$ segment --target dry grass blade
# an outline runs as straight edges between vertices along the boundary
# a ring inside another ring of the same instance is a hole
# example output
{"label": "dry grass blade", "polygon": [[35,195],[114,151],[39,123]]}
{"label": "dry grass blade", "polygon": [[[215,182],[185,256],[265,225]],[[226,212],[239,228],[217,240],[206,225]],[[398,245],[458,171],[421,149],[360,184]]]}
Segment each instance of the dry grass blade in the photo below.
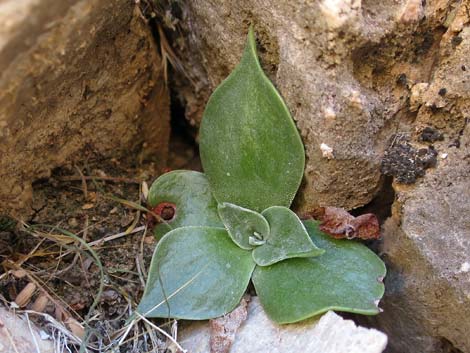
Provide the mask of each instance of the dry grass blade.
{"label": "dry grass blade", "polygon": [[81,176],[64,176],[57,179],[60,181],[81,181],[83,180],[88,181],[86,180],[95,181],[101,181],[117,183],[139,184],[141,183],[141,181],[136,179],[124,178],[120,177],[100,176],[87,176],[83,175],[83,177]]}
{"label": "dry grass blade", "polygon": [[138,317],[146,323],[169,339],[182,353],[186,353],[188,351],[182,348],[178,343],[175,338],[170,335],[162,329],[151,322],[146,318],[139,313],[137,312],[135,312]]}
{"label": "dry grass blade", "polygon": [[88,199],[88,189],[86,180],[84,175],[78,166],[75,166],[75,168],[79,174],[81,179],[83,192],[84,194],[84,198],[87,199]]}
{"label": "dry grass blade", "polygon": [[104,243],[126,236],[132,234],[137,233],[141,231],[146,230],[146,226],[141,226],[129,231],[127,231],[108,236],[104,238],[88,243],[88,246],[92,247],[104,244]]}
{"label": "dry grass blade", "polygon": [[26,319],[32,340],[35,346],[36,350],[37,353],[41,353],[41,351],[38,343],[36,337],[35,333],[33,332],[33,328],[32,328],[28,313],[25,313]]}
{"label": "dry grass blade", "polygon": [[169,44],[164,32],[161,26],[157,24],[160,42],[160,50],[162,57],[162,61],[164,73],[164,77],[166,84],[168,81],[168,67],[167,63],[170,62],[171,66],[186,76],[188,76],[182,64],[175,54],[173,50]]}
{"label": "dry grass blade", "polygon": [[[46,313],[41,313],[30,310],[21,310],[23,311],[18,311],[18,313],[22,313],[41,316],[55,331],[59,331],[62,334],[75,345],[81,345],[82,341],[79,337],[75,336],[72,332],[61,323],[55,319],[50,315]],[[97,347],[90,346],[89,348],[91,349],[95,349]]]}

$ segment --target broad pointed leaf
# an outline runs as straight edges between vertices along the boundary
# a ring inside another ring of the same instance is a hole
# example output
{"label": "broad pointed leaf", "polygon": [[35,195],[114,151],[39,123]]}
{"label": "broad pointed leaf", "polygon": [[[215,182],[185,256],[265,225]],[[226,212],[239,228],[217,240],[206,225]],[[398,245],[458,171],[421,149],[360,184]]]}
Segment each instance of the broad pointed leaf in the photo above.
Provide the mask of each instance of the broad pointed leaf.
{"label": "broad pointed leaf", "polygon": [[162,175],[153,183],[149,191],[148,201],[150,206],[154,207],[161,203],[173,203],[176,207],[175,217],[170,221],[166,223],[161,223],[156,226],[154,230],[155,235],[159,238],[169,231],[178,227],[191,226],[203,226],[224,227],[219,218],[217,210],[217,204],[211,193],[207,179],[204,174],[195,171],[177,170]]}
{"label": "broad pointed leaf", "polygon": [[321,255],[325,252],[314,244],[301,221],[296,214],[287,208],[280,206],[272,206],[261,213],[268,221],[270,228],[270,232],[266,240],[265,244],[260,246],[253,250],[253,260],[260,266],[268,266],[286,259],[300,257],[312,257]]}
{"label": "broad pointed leaf", "polygon": [[234,309],[245,292],[255,265],[249,251],[243,250],[233,243],[225,229],[205,227],[182,227],[174,230],[166,234],[157,245],[150,267],[149,276],[143,297],[137,309],[138,312],[148,317],[156,317],[200,320],[214,318],[225,314]]}
{"label": "broad pointed leaf", "polygon": [[362,244],[353,241],[332,239],[327,235],[319,231],[317,222],[307,221],[305,225],[314,242],[326,251],[320,257],[290,259],[267,267],[256,267],[252,279],[263,307],[271,319],[279,323],[288,323],[300,321],[309,317],[323,313],[329,310],[343,311],[369,315],[379,313],[378,303],[384,292],[384,286],[382,281],[386,273],[385,265],[378,256]]}
{"label": "broad pointed leaf", "polygon": [[219,203],[228,202],[260,212],[273,205],[290,206],[302,179],[304,167],[304,152],[303,145],[295,125],[285,104],[273,85],[263,72],[257,57],[254,32],[250,29],[245,50],[240,63],[225,81],[215,90],[206,107],[200,130],[200,151],[202,163],[215,197]]}
{"label": "broad pointed leaf", "polygon": [[223,203],[218,206],[219,215],[233,241],[241,248],[248,250],[264,243],[270,231],[267,220],[260,214],[254,211],[228,203]]}

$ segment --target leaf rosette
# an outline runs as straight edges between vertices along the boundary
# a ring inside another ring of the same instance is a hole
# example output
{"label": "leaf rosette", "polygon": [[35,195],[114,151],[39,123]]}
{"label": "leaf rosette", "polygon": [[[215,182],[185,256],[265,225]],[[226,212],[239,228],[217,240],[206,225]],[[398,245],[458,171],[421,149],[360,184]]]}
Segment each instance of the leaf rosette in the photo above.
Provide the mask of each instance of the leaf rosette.
{"label": "leaf rosette", "polygon": [[171,220],[155,226],[155,234],[160,240],[154,252],[144,295],[136,311],[148,317],[156,317],[201,320],[221,316],[233,310],[239,303],[251,279],[263,307],[270,318],[279,323],[292,323],[331,310],[344,311],[369,315],[379,313],[378,303],[384,292],[383,279],[387,270],[380,258],[361,243],[334,239],[319,230],[319,222],[309,221],[302,222],[289,208],[301,183],[304,167],[304,148],[297,129],[283,100],[263,71],[257,58],[254,32],[250,29],[241,62],[213,93],[206,107],[200,129],[200,151],[204,174],[192,171],[174,171],[163,175],[155,181],[149,192],[150,207],[168,203],[175,205],[175,213]]}

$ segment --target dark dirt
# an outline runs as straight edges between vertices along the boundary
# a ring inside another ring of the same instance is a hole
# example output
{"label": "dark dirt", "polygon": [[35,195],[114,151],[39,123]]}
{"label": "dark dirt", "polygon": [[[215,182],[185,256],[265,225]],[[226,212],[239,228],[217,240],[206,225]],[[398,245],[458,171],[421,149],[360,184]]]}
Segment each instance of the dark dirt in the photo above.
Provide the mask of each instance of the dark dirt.
{"label": "dark dirt", "polygon": [[438,153],[433,146],[418,149],[412,146],[404,136],[396,136],[389,147],[385,152],[381,166],[381,172],[387,176],[393,176],[398,183],[409,184],[415,183],[418,178],[425,175],[425,170],[436,165]]}
{"label": "dark dirt", "polygon": [[[145,181],[150,185],[157,175],[155,164],[137,165],[130,159],[98,159],[92,155],[86,157],[82,165],[68,165],[54,171],[50,178],[41,180],[34,184],[33,214],[26,223],[34,228],[26,228],[20,222],[15,226],[11,219],[1,219],[0,239],[0,298],[8,302],[14,301],[19,292],[31,281],[41,283],[26,308],[30,309],[39,295],[45,292],[52,298],[43,312],[63,322],[69,315],[81,322],[88,317],[94,316],[89,323],[94,331],[90,342],[96,345],[110,344],[107,335],[123,327],[128,319],[130,308],[134,309],[142,294],[147,270],[156,243],[150,230],[129,234],[93,247],[103,266],[105,275],[101,279],[99,267],[88,251],[63,233],[60,228],[70,232],[90,243],[130,229],[144,226],[148,223],[146,214],[115,200],[116,198],[145,205],[141,190],[141,182]],[[175,137],[171,145],[169,169],[189,168],[200,169],[197,154],[192,146],[183,139]],[[105,282],[104,289],[93,312],[88,312],[98,294],[101,281]],[[141,338],[138,344],[140,351],[148,351],[148,342]],[[28,275],[15,275],[19,268],[24,269]],[[126,353],[131,348],[124,344],[119,350]],[[38,320],[40,327],[45,322]],[[80,174],[87,177],[85,182]]]}

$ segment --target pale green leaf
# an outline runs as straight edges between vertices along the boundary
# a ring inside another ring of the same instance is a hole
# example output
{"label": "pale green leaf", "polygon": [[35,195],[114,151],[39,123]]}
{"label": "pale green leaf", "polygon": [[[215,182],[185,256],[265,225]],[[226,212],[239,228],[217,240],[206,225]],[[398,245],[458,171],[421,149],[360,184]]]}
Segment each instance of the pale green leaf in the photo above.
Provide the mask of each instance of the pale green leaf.
{"label": "pale green leaf", "polygon": [[382,281],[386,273],[385,265],[378,256],[361,243],[347,240],[334,240],[318,230],[318,224],[308,220],[305,225],[313,241],[320,247],[325,249],[325,253],[318,257],[289,259],[267,267],[256,267],[252,279],[263,307],[271,319],[279,323],[287,323],[296,322],[325,312],[329,310],[343,311],[368,315],[379,313],[378,303],[384,292],[384,286]]}
{"label": "pale green leaf", "polygon": [[247,250],[252,249],[258,245],[263,244],[269,233],[269,225],[265,218],[257,212],[228,203],[223,203],[218,206],[219,215],[233,241],[240,247]]}
{"label": "pale green leaf", "polygon": [[269,223],[270,232],[266,240],[265,244],[260,246],[253,250],[253,257],[255,262],[261,266],[268,266],[286,259],[300,257],[308,257],[319,256],[325,252],[314,244],[301,221],[296,214],[287,208],[280,206],[272,206],[261,213]]}
{"label": "pale green leaf", "polygon": [[168,202],[176,205],[176,213],[174,219],[167,223],[161,223],[156,226],[154,230],[155,235],[159,238],[172,229],[187,226],[204,226],[223,227],[223,223],[220,221],[217,210],[217,204],[211,193],[207,179],[205,175],[199,172],[183,170],[177,170],[162,175],[153,183],[149,191],[148,202],[150,207],[154,207],[163,202]]}
{"label": "pale green leaf", "polygon": [[155,250],[150,267],[149,276],[143,297],[137,309],[142,315],[149,317],[175,318],[197,320],[209,319],[223,315],[234,309],[245,292],[255,265],[252,259],[250,251],[243,250],[233,243],[225,229],[205,227],[182,227],[169,232],[161,239]]}
{"label": "pale green leaf", "polygon": [[304,167],[304,152],[303,145],[295,125],[286,106],[281,97],[262,70],[257,57],[254,33],[250,30],[245,50],[241,61],[231,74],[213,93],[206,107],[200,130],[200,151],[202,163],[217,202],[229,202],[259,212],[273,205],[290,206],[302,179]]}

